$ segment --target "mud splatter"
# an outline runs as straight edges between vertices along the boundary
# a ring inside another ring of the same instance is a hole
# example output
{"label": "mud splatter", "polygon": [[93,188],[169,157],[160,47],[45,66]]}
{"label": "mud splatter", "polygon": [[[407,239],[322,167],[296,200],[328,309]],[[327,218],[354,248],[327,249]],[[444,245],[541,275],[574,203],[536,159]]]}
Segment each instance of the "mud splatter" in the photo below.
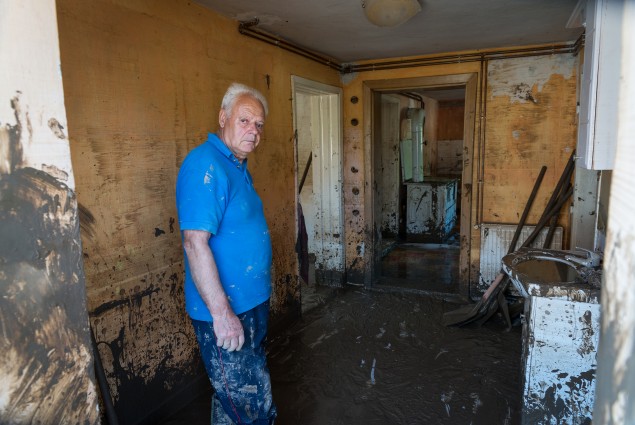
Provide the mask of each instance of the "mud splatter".
{"label": "mud splatter", "polygon": [[6,125],[0,128],[4,158],[0,170],[0,233],[3,237],[0,247],[0,326],[2,333],[0,340],[0,374],[3,378],[3,393],[0,399],[0,423],[96,423],[98,419],[96,390],[92,368],[93,362],[87,314],[76,199],[74,193],[64,184],[46,172],[24,166],[23,147],[26,136],[32,134],[28,115],[19,103],[19,92],[11,101],[17,122],[15,126]]}
{"label": "mud splatter", "polygon": [[[520,424],[520,387],[521,333],[519,327],[504,333],[504,324],[494,321],[482,328],[466,329],[444,327],[441,322],[443,313],[456,307],[442,301],[417,295],[370,292],[358,290],[337,290],[337,295],[327,302],[305,313],[301,321],[272,340],[269,363],[275,400],[278,406],[279,416],[275,424],[350,424],[511,424]],[[409,337],[401,337],[406,323]]]}
{"label": "mud splatter", "polygon": [[66,139],[66,136],[64,132],[64,127],[59,123],[57,119],[53,118],[52,118],[48,120],[48,125],[51,130],[55,135],[57,137],[60,139]]}
{"label": "mud splatter", "polygon": [[593,337],[594,333],[592,319],[592,315],[591,311],[586,310],[582,318],[580,316],[578,320],[581,322],[581,331],[582,335],[581,337],[582,341],[580,345],[577,350],[581,356],[585,356],[595,352],[596,348],[593,342]]}
{"label": "mud splatter", "polygon": [[534,103],[538,103],[536,99],[534,98],[532,93],[532,89],[527,83],[521,83],[514,86],[512,90],[512,98],[518,101],[528,101]]}
{"label": "mud splatter", "polygon": [[78,203],[78,209],[80,225],[80,229],[83,234],[91,238],[94,237],[95,232],[94,231],[95,218],[94,217],[90,210],[80,203]]}

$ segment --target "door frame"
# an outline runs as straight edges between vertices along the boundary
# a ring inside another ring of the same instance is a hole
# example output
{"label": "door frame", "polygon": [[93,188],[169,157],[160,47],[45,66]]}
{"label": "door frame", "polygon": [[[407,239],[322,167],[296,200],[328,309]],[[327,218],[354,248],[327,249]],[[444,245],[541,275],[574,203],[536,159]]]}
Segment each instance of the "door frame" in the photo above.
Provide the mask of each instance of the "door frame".
{"label": "door frame", "polygon": [[[470,264],[472,241],[471,230],[472,226],[473,192],[474,169],[473,165],[475,152],[475,137],[478,88],[478,72],[381,80],[367,80],[363,82],[364,149],[365,165],[364,177],[366,182],[372,182],[375,157],[374,146],[376,128],[373,118],[375,114],[373,101],[375,93],[392,92],[399,90],[427,89],[465,86],[465,107],[464,120],[463,167],[461,185],[460,248],[459,275],[459,295],[469,299],[470,277]],[[376,256],[376,238],[373,232],[365,232],[365,246],[369,247],[365,252],[364,284],[368,289],[379,279],[374,266],[374,260]],[[366,192],[364,203],[364,218],[366,223],[374,223],[374,195],[372,190]]]}
{"label": "door frame", "polygon": [[[313,152],[313,161],[312,168],[314,185],[316,180],[322,181],[327,180],[329,184],[321,184],[329,187],[330,195],[322,194],[321,199],[329,204],[331,208],[337,208],[339,219],[335,222],[329,217],[321,216],[321,222],[328,221],[333,228],[338,229],[338,234],[330,234],[331,240],[325,242],[327,250],[329,245],[335,249],[340,258],[335,260],[332,251],[329,255],[329,267],[322,269],[316,266],[316,282],[324,285],[342,287],[346,280],[346,265],[344,237],[343,169],[343,89],[293,75],[291,77],[293,127],[298,131],[296,93],[301,93],[311,96],[326,98],[329,103],[327,110],[321,109],[319,113],[328,112],[328,118],[319,121],[323,124],[319,130],[322,134],[327,132],[332,139],[331,146],[337,147],[336,160],[333,160],[333,155],[322,155],[318,152]],[[296,183],[296,209],[300,200],[298,195],[299,175],[298,140],[294,146],[295,151]],[[316,179],[316,172],[321,178]],[[296,225],[296,234],[298,230]]]}

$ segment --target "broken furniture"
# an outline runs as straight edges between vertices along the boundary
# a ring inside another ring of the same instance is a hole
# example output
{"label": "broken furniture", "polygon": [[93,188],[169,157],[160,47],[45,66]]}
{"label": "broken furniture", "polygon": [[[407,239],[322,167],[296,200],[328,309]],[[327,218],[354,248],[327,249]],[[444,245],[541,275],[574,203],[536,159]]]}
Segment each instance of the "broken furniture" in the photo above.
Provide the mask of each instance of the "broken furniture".
{"label": "broken furniture", "polygon": [[503,257],[503,269],[517,290],[525,299],[523,323],[522,394],[522,424],[551,423],[583,424],[591,422],[595,391],[596,357],[600,327],[600,292],[601,272],[598,268],[600,260],[599,254],[587,251],[562,251],[531,248],[523,248]]}

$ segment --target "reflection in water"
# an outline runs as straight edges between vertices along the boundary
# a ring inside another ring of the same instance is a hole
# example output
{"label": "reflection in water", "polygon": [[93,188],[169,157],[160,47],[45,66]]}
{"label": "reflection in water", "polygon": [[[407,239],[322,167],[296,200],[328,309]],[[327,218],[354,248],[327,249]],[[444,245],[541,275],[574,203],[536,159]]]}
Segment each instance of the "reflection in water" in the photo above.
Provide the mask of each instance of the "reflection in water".
{"label": "reflection in water", "polygon": [[553,283],[584,283],[580,277],[575,268],[568,264],[556,261],[537,259],[530,259],[518,263],[512,267],[518,273],[526,276],[533,283],[544,284]]}

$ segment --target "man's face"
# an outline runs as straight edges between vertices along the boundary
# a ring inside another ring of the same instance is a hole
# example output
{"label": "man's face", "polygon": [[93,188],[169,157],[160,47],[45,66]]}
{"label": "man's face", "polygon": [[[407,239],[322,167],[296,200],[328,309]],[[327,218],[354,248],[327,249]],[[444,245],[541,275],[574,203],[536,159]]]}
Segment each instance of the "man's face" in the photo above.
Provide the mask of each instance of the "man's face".
{"label": "man's face", "polygon": [[264,127],[265,116],[262,104],[254,98],[248,95],[243,95],[238,97],[230,113],[222,109],[219,115],[219,122],[221,129],[221,138],[225,144],[236,157],[242,161],[246,158],[248,154],[255,150],[260,141],[260,137]]}

